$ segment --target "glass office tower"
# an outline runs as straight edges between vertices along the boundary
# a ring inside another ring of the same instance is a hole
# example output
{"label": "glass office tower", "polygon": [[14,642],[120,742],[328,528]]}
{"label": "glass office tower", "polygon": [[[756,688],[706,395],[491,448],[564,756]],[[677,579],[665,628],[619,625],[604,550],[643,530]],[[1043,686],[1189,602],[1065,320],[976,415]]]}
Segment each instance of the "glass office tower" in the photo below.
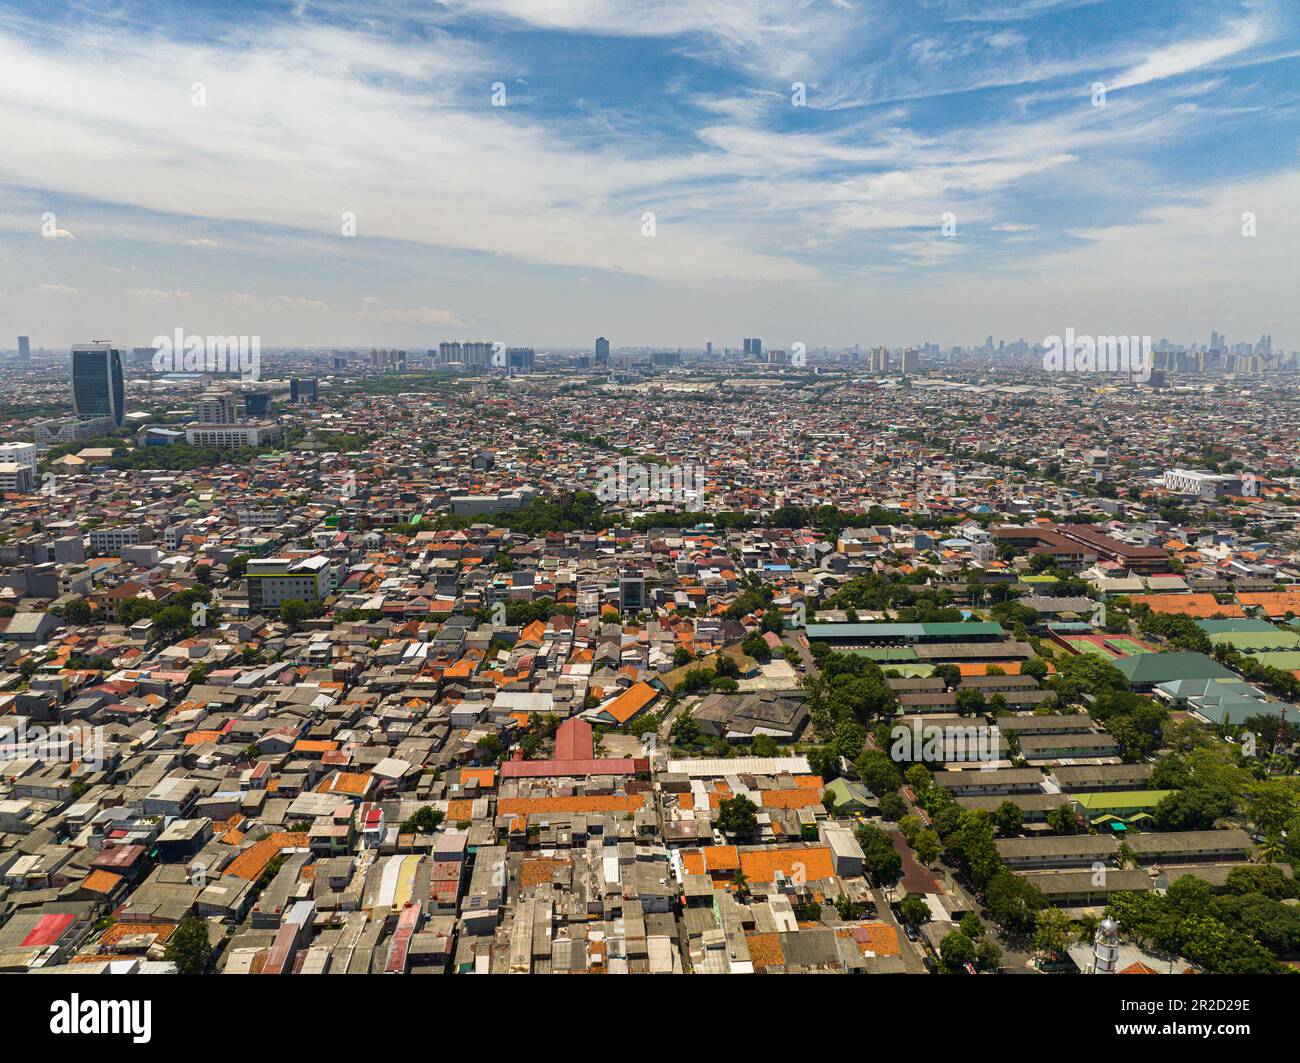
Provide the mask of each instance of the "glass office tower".
{"label": "glass office tower", "polygon": [[103,417],[111,417],[115,426],[122,426],[124,415],[124,387],[121,354],[106,341],[72,347],[72,377],[74,409],[78,419],[85,420]]}

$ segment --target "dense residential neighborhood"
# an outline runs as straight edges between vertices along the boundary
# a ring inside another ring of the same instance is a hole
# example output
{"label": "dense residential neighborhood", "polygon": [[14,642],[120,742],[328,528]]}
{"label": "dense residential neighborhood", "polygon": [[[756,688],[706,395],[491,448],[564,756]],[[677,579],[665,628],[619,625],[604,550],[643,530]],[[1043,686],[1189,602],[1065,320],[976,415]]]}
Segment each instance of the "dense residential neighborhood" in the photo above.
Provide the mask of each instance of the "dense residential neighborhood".
{"label": "dense residential neighborhood", "polygon": [[[284,376],[251,386],[217,376],[161,377],[127,367],[122,427],[41,419],[67,389],[66,367],[29,368],[25,397],[2,411],[16,475],[0,506],[0,960],[3,972],[476,973],[1277,973],[1299,961],[1300,756],[1300,500],[1288,406],[1267,376],[1238,383],[1219,409],[1187,424],[1182,405],[1216,384],[1082,389],[1008,370],[862,376],[847,359],[810,374],[775,365],[632,367],[618,379],[561,356],[517,376],[402,362],[284,353]],[[235,434],[184,441],[195,424],[247,425],[269,426],[254,446]],[[658,494],[635,470],[668,465],[698,469]]]}

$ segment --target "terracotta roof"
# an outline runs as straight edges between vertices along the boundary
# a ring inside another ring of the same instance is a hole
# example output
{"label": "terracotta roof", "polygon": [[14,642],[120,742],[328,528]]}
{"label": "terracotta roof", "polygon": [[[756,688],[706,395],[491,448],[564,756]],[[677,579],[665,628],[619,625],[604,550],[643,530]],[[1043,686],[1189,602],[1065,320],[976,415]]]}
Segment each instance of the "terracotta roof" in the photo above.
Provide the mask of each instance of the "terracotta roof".
{"label": "terracotta roof", "polygon": [[[778,870],[792,878],[801,877],[805,881],[834,877],[834,870],[829,848],[815,847],[740,851],[741,870],[750,881],[773,881]],[[799,874],[795,875],[799,865],[803,865]]]}
{"label": "terracotta roof", "polygon": [[256,880],[263,872],[272,859],[284,849],[291,848],[306,848],[309,843],[309,835],[304,832],[277,832],[256,843],[243,852],[225,869],[224,873],[250,881]]}
{"label": "terracotta roof", "polygon": [[498,813],[502,815],[520,814],[529,815],[544,813],[635,812],[646,805],[643,795],[584,795],[582,796],[515,798],[501,799],[498,803]]}
{"label": "terracotta roof", "polygon": [[629,688],[602,710],[620,724],[625,723],[639,713],[656,698],[658,691],[648,683],[642,681]]}

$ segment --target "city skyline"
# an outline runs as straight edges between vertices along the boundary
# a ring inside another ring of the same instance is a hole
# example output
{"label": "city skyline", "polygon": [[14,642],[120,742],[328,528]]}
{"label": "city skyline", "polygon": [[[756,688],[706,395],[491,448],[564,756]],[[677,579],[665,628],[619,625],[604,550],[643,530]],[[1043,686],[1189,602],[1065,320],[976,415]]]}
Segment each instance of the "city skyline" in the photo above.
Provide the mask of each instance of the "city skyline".
{"label": "city skyline", "polygon": [[[1283,350],[1298,344],[1287,314],[1295,271],[1287,255],[1300,233],[1293,204],[1298,19],[1280,2],[1125,5],[1071,2],[809,5],[796,11],[760,2],[702,12],[679,3],[545,7],[499,1],[442,5],[236,4],[220,25],[165,4],[140,4],[130,17],[99,17],[74,4],[21,5],[0,16],[0,39],[11,59],[0,73],[0,132],[22,148],[1,162],[0,328],[55,348],[105,334],[127,347],[175,330],[259,335],[265,345],[429,347],[444,339],[488,336],[511,345],[588,346],[597,330],[656,346],[732,345],[749,332],[775,346],[906,345],[924,319],[935,343],[1013,331],[1032,343],[1065,331],[1187,336],[1272,334]],[[734,340],[713,331],[717,320],[747,323]],[[65,20],[57,38],[45,32],[50,14]],[[153,61],[183,47],[185,63]]]}

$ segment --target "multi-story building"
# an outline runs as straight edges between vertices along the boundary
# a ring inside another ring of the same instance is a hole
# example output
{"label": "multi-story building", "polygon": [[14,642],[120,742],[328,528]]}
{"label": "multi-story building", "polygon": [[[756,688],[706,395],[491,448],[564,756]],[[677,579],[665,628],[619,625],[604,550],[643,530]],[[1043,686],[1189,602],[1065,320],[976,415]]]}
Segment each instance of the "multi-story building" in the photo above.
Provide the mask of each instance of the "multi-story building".
{"label": "multi-story building", "polygon": [[13,462],[27,467],[30,471],[34,481],[37,473],[37,449],[35,444],[22,441],[0,444],[0,462]]}
{"label": "multi-story building", "polygon": [[215,424],[193,423],[186,426],[186,442],[193,446],[226,447],[253,447],[278,440],[281,434],[278,426],[269,422],[246,422],[237,424]]}
{"label": "multi-story building", "polygon": [[230,392],[205,392],[195,403],[195,419],[197,423],[208,425],[221,424],[233,424],[237,422],[235,400]]}
{"label": "multi-story building", "polygon": [[73,346],[72,351],[72,384],[74,409],[78,420],[109,418],[116,427],[123,423],[125,399],[121,353],[105,341]]}
{"label": "multi-story building", "polygon": [[104,556],[112,556],[118,554],[124,547],[136,545],[141,542],[140,529],[134,526],[121,527],[97,528],[88,533],[88,539],[92,553]]}
{"label": "multi-story building", "polygon": [[278,608],[286,600],[299,600],[310,603],[320,601],[328,594],[330,579],[330,560],[322,555],[300,560],[281,558],[251,559],[246,571],[250,610],[259,611]]}
{"label": "multi-story building", "polygon": [[10,492],[17,493],[28,493],[33,490],[35,473],[26,465],[18,462],[0,460],[0,493]]}
{"label": "multi-story building", "polygon": [[318,382],[317,378],[293,378],[290,382],[290,399],[292,403],[308,402],[313,404],[317,402],[319,393]]}

